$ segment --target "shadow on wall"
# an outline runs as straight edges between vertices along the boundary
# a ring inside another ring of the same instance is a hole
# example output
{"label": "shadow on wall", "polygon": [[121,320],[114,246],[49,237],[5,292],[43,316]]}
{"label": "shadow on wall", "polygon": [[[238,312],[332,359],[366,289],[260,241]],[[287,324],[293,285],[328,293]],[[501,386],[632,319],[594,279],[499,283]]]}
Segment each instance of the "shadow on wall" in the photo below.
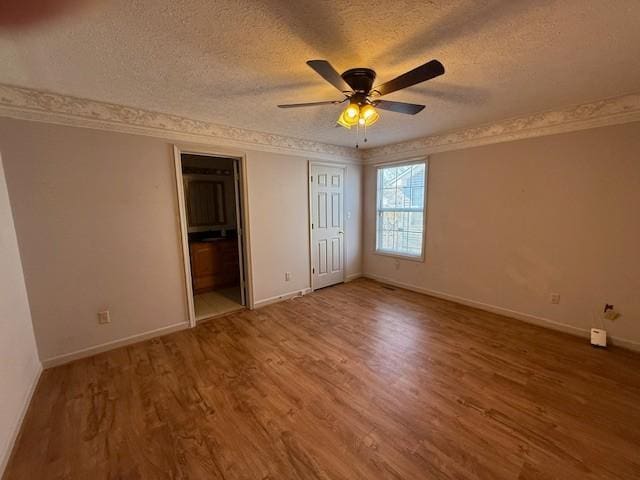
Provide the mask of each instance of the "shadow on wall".
{"label": "shadow on wall", "polygon": [[100,0],[2,0],[2,4],[0,10],[0,27],[18,28],[44,22],[85,7],[89,4],[95,3]]}

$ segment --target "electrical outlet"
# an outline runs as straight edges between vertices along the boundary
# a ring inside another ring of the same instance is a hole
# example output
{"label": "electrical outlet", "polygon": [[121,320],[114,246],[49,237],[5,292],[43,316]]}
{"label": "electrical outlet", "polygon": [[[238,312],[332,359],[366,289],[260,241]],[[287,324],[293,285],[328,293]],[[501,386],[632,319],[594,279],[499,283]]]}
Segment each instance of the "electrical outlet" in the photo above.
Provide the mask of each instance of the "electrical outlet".
{"label": "electrical outlet", "polygon": [[290,281],[291,279],[291,272],[285,272],[285,281]]}
{"label": "electrical outlet", "polygon": [[110,314],[109,310],[106,310],[98,312],[98,323],[101,324],[107,324],[111,323]]}
{"label": "electrical outlet", "polygon": [[553,304],[559,304],[560,302],[560,294],[558,293],[552,293],[550,296],[550,302]]}

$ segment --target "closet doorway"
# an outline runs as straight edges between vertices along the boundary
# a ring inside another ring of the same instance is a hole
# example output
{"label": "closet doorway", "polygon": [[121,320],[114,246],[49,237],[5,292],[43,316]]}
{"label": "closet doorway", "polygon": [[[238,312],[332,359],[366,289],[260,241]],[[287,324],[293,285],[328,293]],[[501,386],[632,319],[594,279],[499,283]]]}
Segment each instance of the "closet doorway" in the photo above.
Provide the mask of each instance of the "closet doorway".
{"label": "closet doorway", "polygon": [[244,308],[248,306],[244,220],[245,216],[242,174],[243,163],[241,158],[181,150],[176,147],[176,174],[182,235],[183,252],[190,321],[192,326],[201,321],[213,319]]}

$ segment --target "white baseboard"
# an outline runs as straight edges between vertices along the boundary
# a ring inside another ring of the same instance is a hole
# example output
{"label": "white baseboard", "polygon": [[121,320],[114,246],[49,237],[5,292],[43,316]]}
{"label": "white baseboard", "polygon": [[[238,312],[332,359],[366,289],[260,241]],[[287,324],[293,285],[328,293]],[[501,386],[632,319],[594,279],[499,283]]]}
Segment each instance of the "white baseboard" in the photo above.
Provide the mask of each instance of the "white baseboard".
{"label": "white baseboard", "polygon": [[275,296],[260,300],[254,302],[254,309],[263,307],[268,305],[300,296],[303,296],[311,292],[311,288],[303,288],[305,289],[298,290]]}
{"label": "white baseboard", "polygon": [[[590,330],[581,328],[555,321],[550,319],[484,303],[442,292],[427,289],[374,274],[365,273],[363,276],[380,282],[408,290],[428,295],[479,309],[513,318],[543,327],[586,338],[590,338]],[[615,337],[610,337],[611,344],[632,350],[640,351],[640,343]]]}
{"label": "white baseboard", "polygon": [[360,271],[360,273],[356,273],[348,275],[345,278],[345,283],[347,283],[357,279],[363,277],[363,275]]}
{"label": "white baseboard", "polygon": [[640,352],[640,343],[635,341],[620,338],[618,337],[612,336],[608,338],[608,342],[612,345],[635,351]]}
{"label": "white baseboard", "polygon": [[23,405],[15,425],[5,452],[0,460],[0,478],[5,478],[3,477],[6,468],[11,458],[12,452],[19,437],[22,425],[28,411],[42,372],[44,367],[40,364],[39,364],[23,403]]}
{"label": "white baseboard", "polygon": [[183,322],[171,325],[123,338],[115,340],[83,349],[45,359],[42,363],[44,368],[49,368],[70,362],[82,358],[88,357],[117,348],[178,331],[189,328],[189,322]]}

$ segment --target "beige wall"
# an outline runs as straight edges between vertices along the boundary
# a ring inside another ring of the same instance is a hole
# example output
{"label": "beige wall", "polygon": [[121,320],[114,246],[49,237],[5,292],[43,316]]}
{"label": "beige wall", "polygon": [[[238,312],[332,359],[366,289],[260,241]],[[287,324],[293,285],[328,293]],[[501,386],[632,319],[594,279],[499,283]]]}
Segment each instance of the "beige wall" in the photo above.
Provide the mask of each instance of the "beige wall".
{"label": "beige wall", "polygon": [[[615,337],[640,344],[640,123],[630,124],[500,144],[432,155],[429,163],[426,258],[424,263],[399,260],[374,254],[375,216],[375,167],[365,168],[365,230],[363,252],[365,273],[452,297],[518,312],[531,321],[545,319],[565,325],[576,332],[588,330],[606,302],[614,304],[624,317],[606,324],[607,331]],[[561,294],[560,305],[549,304],[552,291]]]}
{"label": "beige wall", "polygon": [[[157,330],[178,328],[187,321],[177,213],[172,146],[166,140],[0,118],[0,151],[5,159],[8,184],[38,346],[42,360]],[[307,160],[302,157],[247,150],[249,206],[254,296],[256,303],[309,287]],[[351,226],[355,235],[360,235],[359,170],[349,167],[353,189],[347,196],[346,203],[352,209]],[[348,244],[347,274],[360,273],[360,237]],[[113,323],[99,326],[96,312],[109,307]],[[286,271],[293,273],[291,281],[285,282]]]}
{"label": "beige wall", "polygon": [[20,258],[2,163],[0,158],[0,478],[4,470],[34,386],[41,369],[36,347]]}
{"label": "beige wall", "polygon": [[[310,284],[309,236],[308,165],[298,157],[265,153],[247,152],[248,166],[250,217],[255,295],[256,299],[271,299],[284,293],[309,288]],[[346,173],[345,202],[346,235],[345,248],[345,269],[347,277],[361,274],[361,166],[348,164]],[[292,281],[285,281],[285,272],[292,272]]]}

